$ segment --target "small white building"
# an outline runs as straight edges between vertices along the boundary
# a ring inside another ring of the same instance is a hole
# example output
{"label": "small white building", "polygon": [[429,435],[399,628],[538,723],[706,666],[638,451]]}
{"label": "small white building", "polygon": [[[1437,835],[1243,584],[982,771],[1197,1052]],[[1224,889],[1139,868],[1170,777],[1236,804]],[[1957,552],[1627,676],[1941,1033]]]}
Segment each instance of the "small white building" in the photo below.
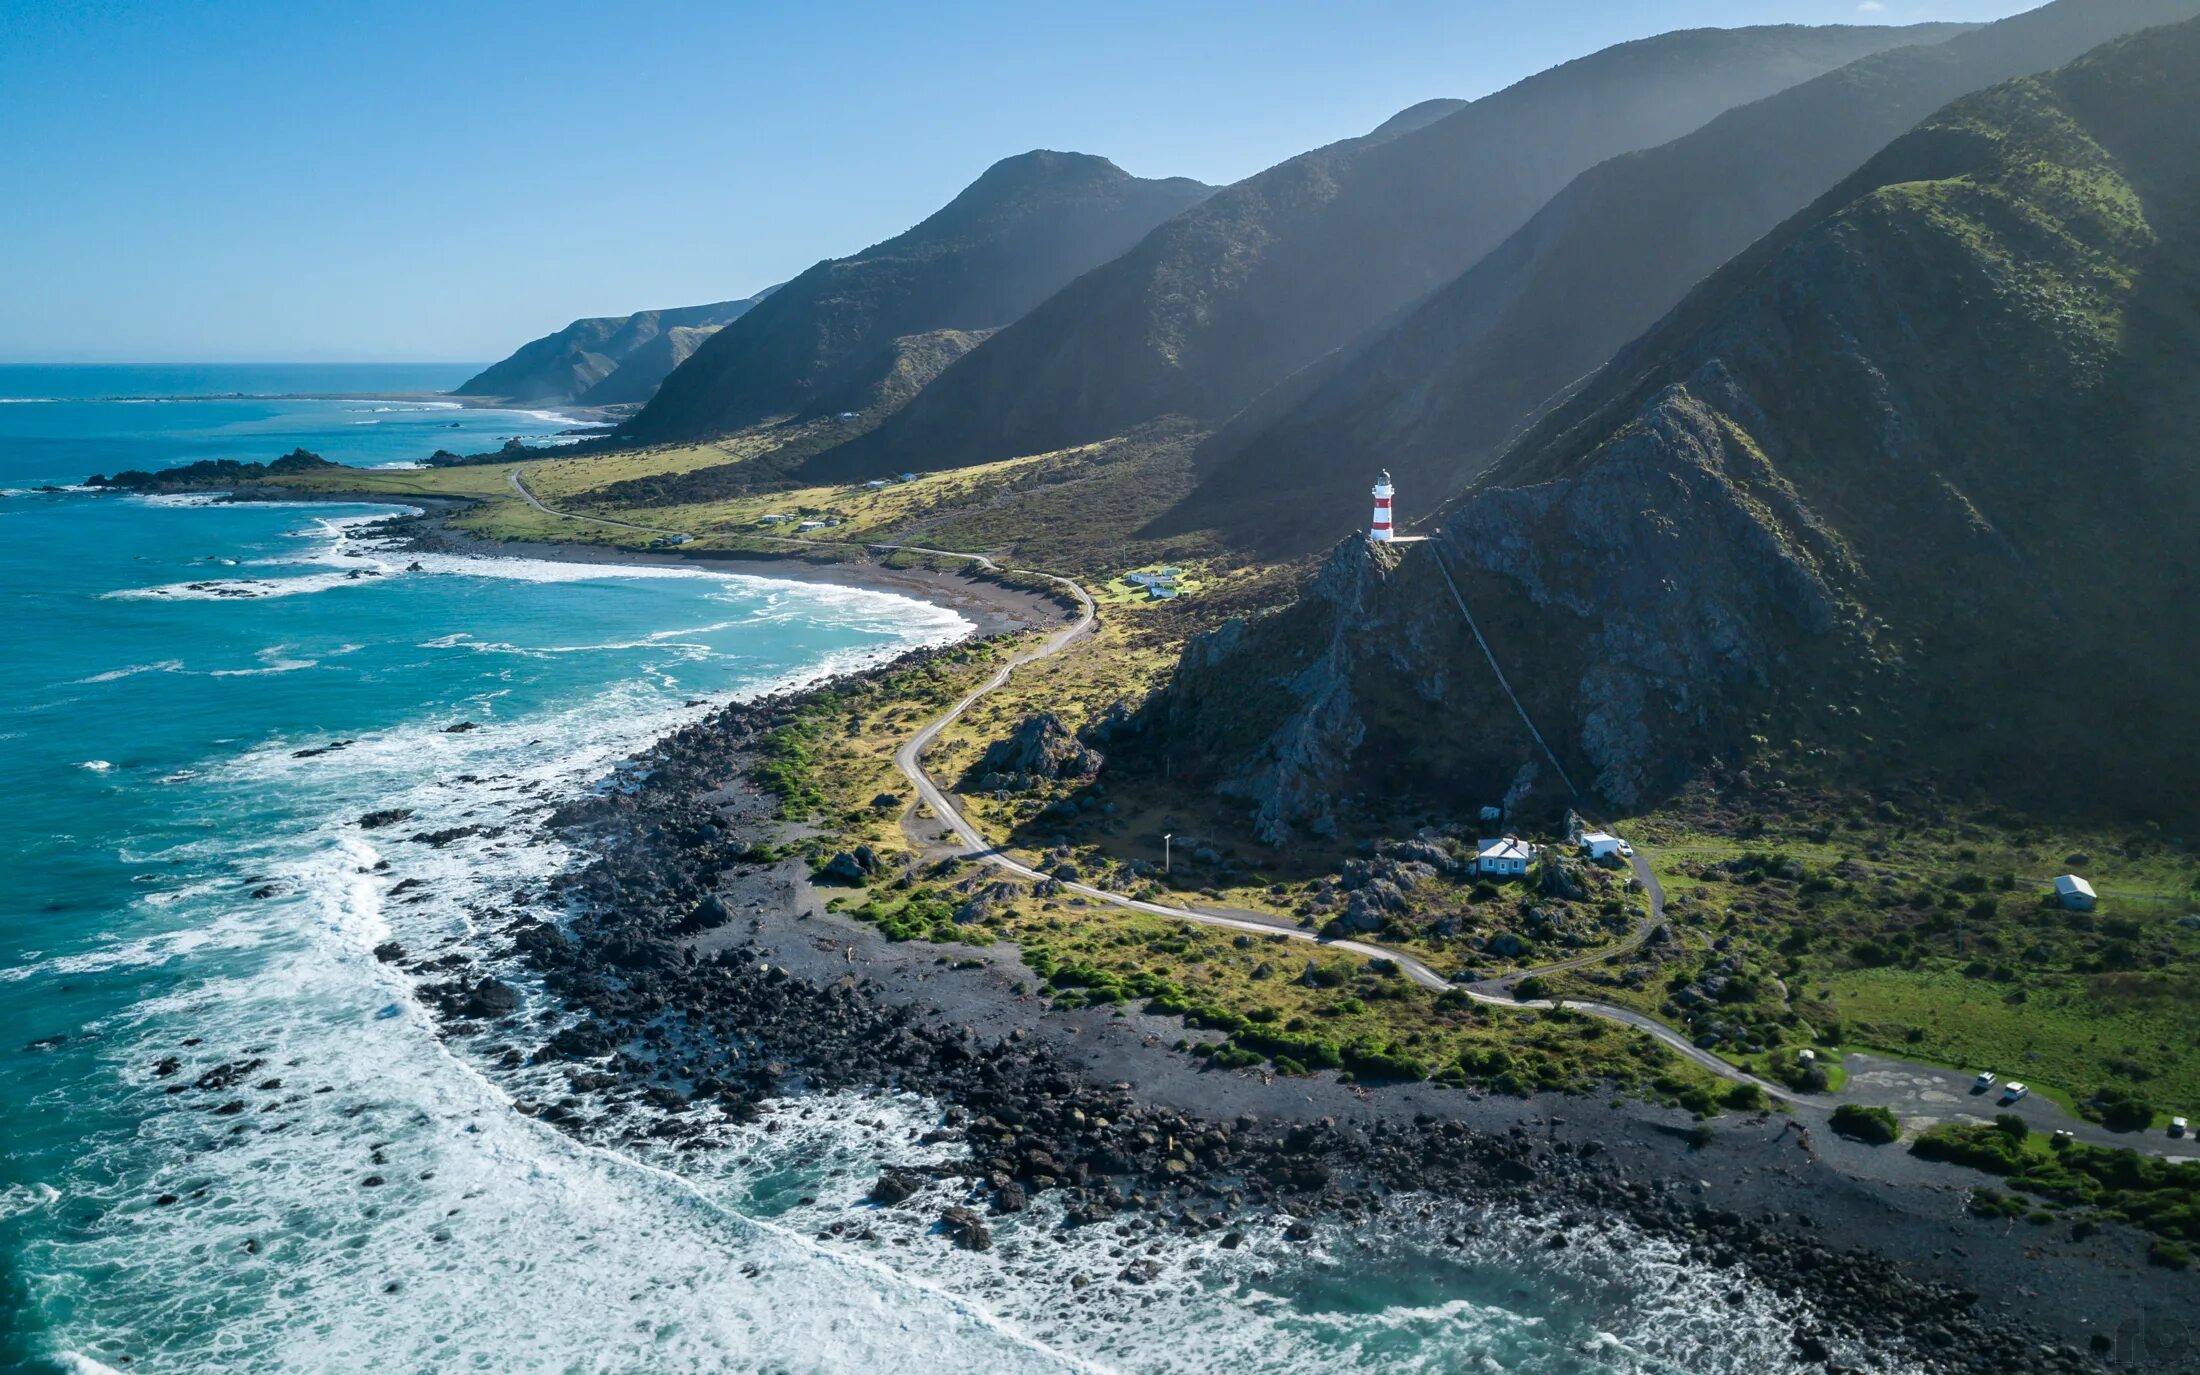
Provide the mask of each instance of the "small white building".
{"label": "small white building", "polygon": [[771,524],[782,523],[795,518],[787,514],[779,513],[766,513],[759,518],[760,523]]}
{"label": "small white building", "polygon": [[798,532],[805,532],[825,528],[826,522],[818,519],[802,520],[797,526]]}
{"label": "small white building", "polygon": [[1478,873],[1497,875],[1524,875],[1535,853],[1536,847],[1515,837],[1508,836],[1503,838],[1478,840],[1476,867]]}
{"label": "small white building", "polygon": [[1600,861],[1619,854],[1624,843],[1618,836],[1598,831],[1585,832],[1581,839],[1581,847],[1588,858],[1594,861]]}
{"label": "small white building", "polygon": [[2088,881],[2080,876],[2065,874],[2054,879],[2054,890],[2059,904],[2066,909],[2084,911],[2091,910],[2097,905],[2097,894]]}
{"label": "small white building", "polygon": [[882,490],[890,485],[885,478],[868,480],[864,485],[868,489],[874,491]]}

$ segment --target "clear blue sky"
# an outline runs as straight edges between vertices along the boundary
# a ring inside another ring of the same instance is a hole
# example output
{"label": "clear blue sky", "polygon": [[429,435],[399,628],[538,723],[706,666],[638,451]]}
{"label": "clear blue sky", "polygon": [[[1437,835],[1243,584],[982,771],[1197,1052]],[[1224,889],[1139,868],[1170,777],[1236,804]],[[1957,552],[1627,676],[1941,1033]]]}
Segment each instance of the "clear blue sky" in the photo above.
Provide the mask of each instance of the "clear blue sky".
{"label": "clear blue sky", "polygon": [[1219,184],[1372,125],[1425,97],[1475,97],[1593,48],[1673,28],[1751,23],[1987,20],[2030,7],[2035,0],[1277,0],[1255,2],[972,0],[889,3],[354,3],[139,0],[0,0],[0,361],[486,360],[573,317],[739,296],[907,228],[1000,157],[1038,146],[1102,153],[1138,175],[1184,174]]}

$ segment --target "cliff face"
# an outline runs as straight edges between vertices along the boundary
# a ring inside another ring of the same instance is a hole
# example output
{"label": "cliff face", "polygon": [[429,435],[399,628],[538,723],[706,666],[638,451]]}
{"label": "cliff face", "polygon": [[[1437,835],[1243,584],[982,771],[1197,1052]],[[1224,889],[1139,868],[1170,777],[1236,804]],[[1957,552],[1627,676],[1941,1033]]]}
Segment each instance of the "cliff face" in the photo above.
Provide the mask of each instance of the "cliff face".
{"label": "cliff face", "polygon": [[1499,801],[1513,785],[1534,782],[1532,744],[1480,663],[1463,622],[1448,607],[1440,576],[1421,550],[1352,537],[1337,545],[1295,605],[1259,621],[1231,621],[1189,643],[1168,685],[1144,712],[1185,778],[1250,804],[1255,830],[1268,843],[1283,844],[1297,834],[1332,835],[1344,814],[1371,798],[1418,797],[1458,810]]}
{"label": "cliff face", "polygon": [[[1724,268],[1525,437],[1353,609],[1380,639],[1331,658],[1345,682],[1324,685],[1326,755],[1292,751],[1310,716],[1259,703],[1231,731],[1260,741],[1239,760],[1308,759],[1307,777],[1333,779],[1367,769],[1369,741],[1412,729],[1453,740],[1503,728],[1505,707],[1468,687],[1488,670],[1438,624],[1458,615],[1428,588],[1437,558],[1449,568],[1521,699],[1578,785],[1624,807],[1651,800],[1715,758],[1758,757],[1856,782],[1923,773],[2030,804],[2192,817],[2200,731],[2188,703],[2191,646],[2200,634],[2200,489],[2192,438],[2200,412],[2200,228],[2200,21],[2122,39],[2050,75],[2013,81],[1951,105]],[[1400,678],[1438,688],[1427,703],[1375,701],[1370,684]],[[1241,678],[1278,647],[1253,626],[1235,656]],[[1318,591],[1276,620],[1279,627],[1325,616]],[[1258,777],[1258,769],[1216,763],[1223,780]]]}

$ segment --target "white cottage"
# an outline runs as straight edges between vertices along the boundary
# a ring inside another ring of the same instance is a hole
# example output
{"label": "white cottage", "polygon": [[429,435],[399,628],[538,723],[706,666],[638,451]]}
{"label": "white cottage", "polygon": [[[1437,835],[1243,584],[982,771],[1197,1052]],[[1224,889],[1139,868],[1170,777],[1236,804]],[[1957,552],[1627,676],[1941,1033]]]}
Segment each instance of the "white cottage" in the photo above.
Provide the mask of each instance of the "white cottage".
{"label": "white cottage", "polygon": [[2054,879],[2054,888],[2058,902],[2062,907],[2072,910],[2091,910],[2097,905],[2097,894],[2088,881],[2080,876],[2065,874]]}
{"label": "white cottage", "polygon": [[1477,872],[1488,875],[1523,875],[1535,853],[1534,846],[1515,837],[1508,836],[1496,839],[1482,839],[1478,841],[1476,867]]}

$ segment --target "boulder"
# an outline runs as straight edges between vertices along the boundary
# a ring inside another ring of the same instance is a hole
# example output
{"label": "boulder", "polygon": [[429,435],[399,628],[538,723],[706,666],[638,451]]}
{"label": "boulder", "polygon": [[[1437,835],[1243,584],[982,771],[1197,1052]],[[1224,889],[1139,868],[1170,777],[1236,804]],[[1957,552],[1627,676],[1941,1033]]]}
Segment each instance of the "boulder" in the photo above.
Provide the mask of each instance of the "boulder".
{"label": "boulder", "polygon": [[976,1252],[990,1251],[992,1245],[991,1233],[977,1213],[967,1207],[953,1206],[942,1210],[940,1221],[959,1248]]}
{"label": "boulder", "polygon": [[870,1201],[883,1206],[893,1206],[902,1203],[919,1191],[926,1182],[923,1176],[911,1171],[890,1169],[883,1172],[875,1182],[869,1194]]}

